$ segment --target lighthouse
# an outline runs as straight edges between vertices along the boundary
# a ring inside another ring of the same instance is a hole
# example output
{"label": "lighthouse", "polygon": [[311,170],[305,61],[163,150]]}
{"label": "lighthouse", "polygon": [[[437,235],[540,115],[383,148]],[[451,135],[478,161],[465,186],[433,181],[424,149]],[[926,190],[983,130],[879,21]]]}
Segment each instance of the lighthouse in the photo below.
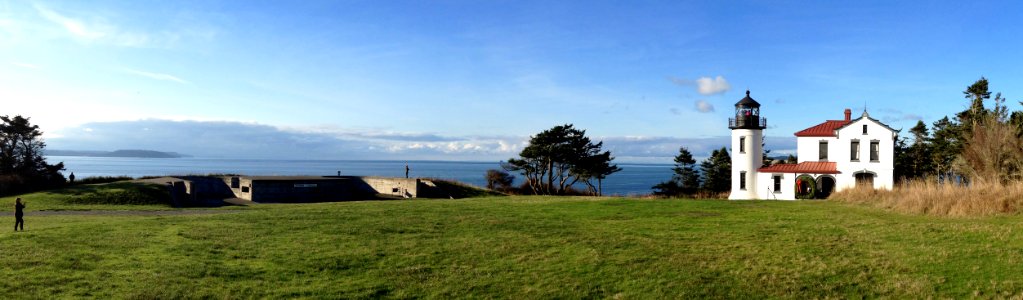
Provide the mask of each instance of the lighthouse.
{"label": "lighthouse", "polygon": [[763,130],[767,125],[766,118],[760,117],[760,104],[751,97],[748,89],[745,97],[735,104],[735,118],[729,118],[729,127],[731,131],[731,189],[729,200],[757,199],[757,172],[763,162]]}

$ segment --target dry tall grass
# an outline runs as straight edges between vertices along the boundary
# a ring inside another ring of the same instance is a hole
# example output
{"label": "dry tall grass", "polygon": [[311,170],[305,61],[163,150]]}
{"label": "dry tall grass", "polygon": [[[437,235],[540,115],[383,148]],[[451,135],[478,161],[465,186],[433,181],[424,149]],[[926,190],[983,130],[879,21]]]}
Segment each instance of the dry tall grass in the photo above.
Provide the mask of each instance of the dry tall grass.
{"label": "dry tall grass", "polygon": [[967,216],[985,216],[1016,213],[1023,207],[1023,182],[1013,182],[1005,184],[982,182],[975,182],[968,186],[958,186],[950,184],[942,184],[932,180],[916,180],[897,185],[893,190],[875,190],[867,188],[858,188],[848,189],[832,194],[828,199],[844,202],[863,204],[884,208],[905,213],[958,217]]}

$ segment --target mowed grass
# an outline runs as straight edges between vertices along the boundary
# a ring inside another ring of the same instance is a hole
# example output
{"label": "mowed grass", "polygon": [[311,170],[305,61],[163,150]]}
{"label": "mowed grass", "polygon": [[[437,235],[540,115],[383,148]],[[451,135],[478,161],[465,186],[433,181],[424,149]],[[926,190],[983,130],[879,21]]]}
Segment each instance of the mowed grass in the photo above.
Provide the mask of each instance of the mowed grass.
{"label": "mowed grass", "polygon": [[76,185],[63,188],[43,191],[21,195],[0,197],[0,212],[13,212],[16,199],[20,197],[26,205],[25,211],[59,210],[169,210],[174,208],[169,204],[169,195],[166,187],[160,185],[145,183],[136,183],[128,181],[121,181],[112,183]]}
{"label": "mowed grass", "polygon": [[1023,218],[1016,216],[976,218],[944,218],[898,214],[867,207],[833,202],[788,202],[607,199],[566,197],[498,197],[457,200],[412,200],[262,205],[238,212],[204,215],[151,217],[75,216],[27,216],[27,232],[0,231],[0,294],[19,297],[210,298],[291,297],[326,298],[465,298],[713,298],[934,297],[1023,297]]}

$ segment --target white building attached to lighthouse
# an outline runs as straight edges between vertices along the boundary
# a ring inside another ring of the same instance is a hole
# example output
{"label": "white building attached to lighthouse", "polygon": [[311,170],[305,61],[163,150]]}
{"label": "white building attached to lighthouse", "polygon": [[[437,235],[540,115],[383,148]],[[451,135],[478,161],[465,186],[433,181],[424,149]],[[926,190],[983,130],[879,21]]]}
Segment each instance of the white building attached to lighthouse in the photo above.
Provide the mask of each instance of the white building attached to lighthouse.
{"label": "white building attached to lighthouse", "polygon": [[777,164],[762,168],[763,148],[763,130],[766,126],[766,118],[760,117],[760,105],[750,97],[748,90],[746,97],[736,103],[736,117],[729,120],[729,126],[732,130],[732,187],[729,199],[737,200],[746,199],[794,200],[798,198],[825,198],[833,192],[864,185],[876,189],[891,189],[893,185],[894,144],[897,138],[897,131],[869,116],[865,110],[858,119],[851,119],[851,110],[845,109],[843,120],[829,120],[795,133],[797,140],[798,164]]}

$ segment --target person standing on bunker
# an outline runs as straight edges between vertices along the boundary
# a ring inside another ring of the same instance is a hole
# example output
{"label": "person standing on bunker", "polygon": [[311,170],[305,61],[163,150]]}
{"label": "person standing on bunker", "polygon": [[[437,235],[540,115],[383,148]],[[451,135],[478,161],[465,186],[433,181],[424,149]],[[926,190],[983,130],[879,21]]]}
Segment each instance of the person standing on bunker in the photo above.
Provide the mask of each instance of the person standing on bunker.
{"label": "person standing on bunker", "polygon": [[74,184],[75,176],[73,172],[71,172],[68,178],[69,178],[69,184]]}
{"label": "person standing on bunker", "polygon": [[16,198],[15,211],[15,216],[16,220],[15,227],[15,231],[19,231],[19,224],[22,232],[24,230],[24,220],[23,220],[25,204],[22,203],[21,198]]}
{"label": "person standing on bunker", "polygon": [[409,173],[410,169],[408,165],[408,163],[406,163],[405,168],[405,174],[406,178],[409,178]]}

